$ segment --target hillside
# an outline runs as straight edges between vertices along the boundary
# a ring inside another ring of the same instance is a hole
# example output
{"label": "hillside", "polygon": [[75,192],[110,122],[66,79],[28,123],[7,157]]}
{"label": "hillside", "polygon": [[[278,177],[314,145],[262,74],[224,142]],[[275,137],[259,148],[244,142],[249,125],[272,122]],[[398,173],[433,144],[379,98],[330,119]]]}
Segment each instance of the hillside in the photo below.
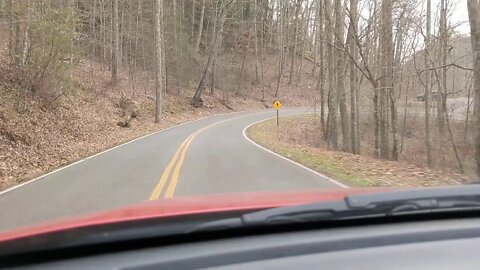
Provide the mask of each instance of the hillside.
{"label": "hillside", "polygon": [[[432,108],[430,113],[416,97],[424,92],[422,71],[432,77],[432,91],[438,89],[440,75],[423,69],[425,51],[421,50],[423,25],[426,10],[419,12],[414,3],[375,1],[383,9],[355,18],[348,14],[349,7],[337,1],[154,1],[147,5],[145,1],[8,1],[0,13],[0,186],[10,186],[115,145],[182,122],[221,113],[270,107],[274,99],[280,99],[285,107],[318,105],[323,136],[317,140],[327,143],[328,149],[370,156],[385,160],[417,160],[420,166],[445,166],[469,174],[474,166],[472,145],[475,133],[472,118],[472,98],[466,98],[472,77],[471,70],[450,68],[445,72],[448,91],[456,96],[454,113],[450,112],[451,105]],[[448,44],[448,61],[468,68],[471,52],[470,43],[465,36],[454,36],[443,44],[438,37],[447,31],[434,23],[432,41],[428,51],[434,66],[441,65],[440,56]],[[414,56],[418,65],[415,70],[411,59],[406,59],[398,66],[396,56]],[[386,22],[371,24],[381,18],[393,18]],[[356,19],[358,29],[349,28]]]}
{"label": "hillside", "polygon": [[[473,65],[472,60],[472,51],[470,37],[459,35],[453,37],[449,40],[448,49],[447,65],[454,64],[466,68],[471,69]],[[466,97],[468,94],[468,88],[471,87],[472,83],[471,71],[451,66],[447,68],[447,91],[457,97]],[[424,62],[425,56],[425,50],[418,50],[413,56],[408,58],[403,67],[409,72],[405,74],[415,74],[419,71],[423,70],[425,66]],[[429,56],[430,54],[431,67],[441,67],[439,47],[437,43],[430,48]],[[419,86],[415,91],[411,93],[413,99],[417,95],[422,93],[423,89]],[[438,85],[434,79],[433,86],[434,91],[438,91]],[[438,68],[437,74],[441,71]]]}
{"label": "hillside", "polygon": [[[118,49],[118,56],[114,57],[112,29],[105,27],[106,19],[110,24],[114,18],[105,3],[79,1],[76,7],[55,3],[46,7],[37,3],[30,5],[14,2],[0,13],[0,18],[4,23],[0,25],[0,57],[0,189],[4,189],[98,152],[141,136],[184,122],[222,113],[249,110],[260,110],[271,106],[277,89],[278,71],[278,55],[271,45],[262,58],[262,81],[256,78],[255,69],[258,59],[252,49],[252,38],[242,34],[250,28],[249,24],[230,26],[226,31],[222,47],[215,62],[215,68],[208,75],[206,88],[202,96],[203,106],[198,108],[192,107],[191,102],[208,58],[209,37],[208,26],[201,38],[198,52],[193,56],[193,43],[186,40],[187,27],[173,31],[176,21],[165,11],[165,49],[163,82],[164,94],[163,115],[160,123],[154,124],[155,104],[153,51],[152,12],[142,1],[121,2],[120,30],[121,40]],[[278,97],[285,106],[311,106],[314,101],[313,94],[317,80],[310,74],[313,66],[309,62],[296,60],[299,65],[302,61],[302,69],[295,72],[303,77],[292,84],[287,83],[290,67],[282,68],[282,79],[278,87]],[[20,17],[30,14],[38,15],[37,20],[11,21],[9,15]],[[119,127],[132,115],[136,116],[129,124],[129,128]],[[118,61],[116,81],[113,80],[113,64]],[[123,15],[130,9],[136,10],[136,17]],[[84,15],[86,11],[94,17],[95,26]],[[204,23],[212,23],[215,19],[206,14]],[[283,63],[291,62],[290,57],[286,54]],[[98,13],[97,8],[104,12]]]}
{"label": "hillside", "polygon": [[[204,96],[204,107],[198,108],[189,105],[195,89],[182,88],[180,94],[176,94],[176,88],[168,91],[172,94],[167,94],[162,121],[158,124],[153,123],[154,103],[150,97],[153,89],[137,89],[138,93],[133,100],[139,116],[133,120],[130,128],[118,127],[117,122],[122,120],[123,109],[120,105],[121,94],[112,88],[110,74],[104,66],[86,59],[74,69],[75,87],[70,93],[57,97],[43,96],[39,94],[29,94],[24,105],[16,108],[22,91],[17,72],[4,58],[0,58],[0,189],[4,189],[98,152],[141,136],[184,122],[222,113],[247,110],[260,110],[270,105],[274,92],[268,91],[266,95],[267,101],[263,102],[248,95],[236,96],[231,94],[227,107],[223,102],[221,94]],[[295,89],[282,84],[283,94],[280,99],[288,106],[311,105],[311,100],[306,92],[304,97],[294,94]],[[123,73],[117,89],[131,89],[132,85],[128,79],[128,74]],[[252,89],[254,93],[260,91],[257,87]],[[306,82],[313,85],[313,79]]]}

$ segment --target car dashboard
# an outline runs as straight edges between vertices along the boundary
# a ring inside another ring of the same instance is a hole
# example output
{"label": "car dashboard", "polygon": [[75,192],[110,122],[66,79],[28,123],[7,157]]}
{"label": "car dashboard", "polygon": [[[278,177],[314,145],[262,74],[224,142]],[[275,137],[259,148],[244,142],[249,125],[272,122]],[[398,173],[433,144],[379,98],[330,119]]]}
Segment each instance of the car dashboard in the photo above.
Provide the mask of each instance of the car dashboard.
{"label": "car dashboard", "polygon": [[166,269],[329,269],[425,269],[478,269],[480,244],[480,218],[463,218],[446,220],[424,221],[309,230],[246,236],[168,245],[117,252],[109,252],[83,257],[46,262],[41,264],[23,265],[22,269]]}

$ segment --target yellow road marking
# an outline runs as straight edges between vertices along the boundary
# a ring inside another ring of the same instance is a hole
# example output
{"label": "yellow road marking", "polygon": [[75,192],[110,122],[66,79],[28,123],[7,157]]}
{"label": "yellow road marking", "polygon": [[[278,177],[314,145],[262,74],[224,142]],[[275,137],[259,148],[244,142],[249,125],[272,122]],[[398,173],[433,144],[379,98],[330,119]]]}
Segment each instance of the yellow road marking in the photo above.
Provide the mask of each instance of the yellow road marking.
{"label": "yellow road marking", "polygon": [[183,150],[180,157],[179,161],[178,161],[172,176],[172,178],[166,192],[165,197],[165,198],[169,198],[173,197],[173,194],[177,185],[180,171],[181,168],[185,159],[186,153],[189,147],[193,140],[198,135],[204,130],[207,128],[205,128],[198,131],[190,139]]}
{"label": "yellow road marking", "polygon": [[159,182],[153,191],[149,199],[150,200],[157,200],[160,196],[161,192],[168,181],[168,177],[170,176],[170,172],[173,167],[175,163],[177,164],[172,175],[171,179],[164,197],[169,198],[173,197],[179,177],[180,171],[186,156],[186,153],[190,145],[197,135],[209,128],[227,121],[234,120],[243,116],[233,118],[223,120],[209,125],[198,130],[189,136],[180,146],[177,150],[173,157],[167,165],[167,166],[161,177]]}
{"label": "yellow road marking", "polygon": [[167,165],[167,166],[164,172],[161,177],[159,182],[155,188],[154,189],[149,199],[150,200],[156,200],[158,199],[163,188],[166,183],[168,178],[170,174],[170,172],[182,149],[186,144],[187,142],[194,134],[192,134],[183,142],[176,152],[173,157]]}

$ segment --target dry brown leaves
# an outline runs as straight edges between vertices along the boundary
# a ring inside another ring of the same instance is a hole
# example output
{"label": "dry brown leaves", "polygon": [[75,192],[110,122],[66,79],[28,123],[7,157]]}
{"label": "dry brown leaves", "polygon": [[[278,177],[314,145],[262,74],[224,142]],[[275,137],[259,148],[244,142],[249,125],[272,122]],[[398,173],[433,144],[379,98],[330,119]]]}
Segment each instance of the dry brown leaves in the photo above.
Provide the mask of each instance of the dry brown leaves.
{"label": "dry brown leaves", "polygon": [[275,138],[276,143],[276,147],[300,149],[304,152],[312,153],[324,160],[340,169],[348,175],[354,175],[367,181],[370,186],[392,186],[399,187],[451,185],[464,183],[470,181],[469,177],[447,168],[440,169],[431,169],[402,161],[389,161],[377,159],[367,156],[355,155],[339,151],[330,151],[324,143],[320,126],[319,119],[312,116],[305,117],[292,117],[281,119],[281,133],[275,128],[269,128],[273,123],[264,122],[262,127],[258,127],[262,134],[256,136]]}
{"label": "dry brown leaves", "polygon": [[[0,87],[0,190],[7,188],[88,156],[141,136],[184,122],[231,111],[255,110],[265,108],[265,103],[257,99],[231,96],[228,101],[233,110],[222,104],[220,96],[204,95],[204,108],[194,108],[190,103],[194,87],[190,89],[182,89],[180,94],[168,94],[165,99],[164,115],[161,124],[154,124],[154,102],[148,98],[152,93],[143,89],[152,89],[152,82],[138,84],[128,80],[128,73],[122,73],[116,87],[111,86],[109,71],[98,64],[86,61],[80,64],[72,73],[81,81],[79,89],[63,97],[53,105],[46,106],[44,100],[34,97],[28,98],[25,112],[19,113],[14,109],[18,91],[13,90],[16,86],[14,72],[5,61],[0,61],[1,82]],[[115,125],[121,118],[122,110],[118,105],[122,91],[125,96],[136,100],[139,110],[139,116],[132,123],[132,128],[122,128]],[[282,99],[293,105],[307,104],[309,99],[296,96],[285,89]],[[274,92],[267,89],[266,96],[272,101]],[[296,97],[289,100],[289,96]]]}

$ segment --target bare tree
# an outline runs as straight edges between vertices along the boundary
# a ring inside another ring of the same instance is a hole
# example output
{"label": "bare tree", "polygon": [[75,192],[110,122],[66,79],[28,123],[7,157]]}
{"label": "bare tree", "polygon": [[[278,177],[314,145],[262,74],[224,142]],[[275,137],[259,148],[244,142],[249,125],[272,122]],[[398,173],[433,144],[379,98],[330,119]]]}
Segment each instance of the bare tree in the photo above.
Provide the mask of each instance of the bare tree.
{"label": "bare tree", "polygon": [[[346,96],[344,82],[344,68],[345,70],[344,61],[344,52],[340,50],[335,50],[336,54],[336,67],[335,65],[336,73],[336,82],[337,98],[340,111],[340,115],[342,136],[342,147],[344,151],[351,152],[351,143],[347,109],[346,102]],[[335,0],[335,44],[337,48],[343,47],[344,41],[343,43],[344,36],[344,18],[342,10],[342,5],[340,0]]]}
{"label": "bare tree", "polygon": [[425,113],[425,142],[427,159],[427,163],[430,168],[433,164],[431,151],[430,124],[430,108],[431,86],[431,77],[429,68],[430,66],[430,62],[427,55],[428,47],[430,46],[431,26],[431,0],[427,0],[427,18],[426,25],[425,48],[425,53],[424,51],[425,59],[425,91],[424,95]]}
{"label": "bare tree", "polygon": [[307,45],[310,45],[309,38],[309,33],[308,29],[312,29],[314,32],[315,26],[310,27],[311,15],[313,8],[314,1],[312,1],[309,6],[307,6],[302,15],[302,22],[304,21],[304,24],[302,23],[302,38],[301,45],[302,43],[300,54],[300,63],[298,69],[297,84],[301,81],[302,76],[302,72],[304,64],[305,57],[305,53]]}
{"label": "bare tree", "polygon": [[382,1],[382,16],[381,39],[381,66],[380,89],[379,93],[380,123],[380,157],[384,159],[388,159],[390,154],[389,150],[388,127],[389,113],[390,95],[393,90],[393,63],[392,58],[393,54],[392,37],[392,6],[393,4],[391,0]]}
{"label": "bare tree", "polygon": [[112,7],[112,17],[113,33],[112,48],[113,46],[112,61],[112,80],[114,84],[117,82],[118,76],[119,60],[120,56],[119,39],[119,28],[118,7],[118,0],[113,0]]}
{"label": "bare tree", "polygon": [[[297,0],[296,2],[294,22],[294,34],[293,32],[294,38],[293,48],[291,62],[291,67],[288,84],[292,86],[293,73],[294,75],[297,50],[298,30],[298,24],[299,26],[298,18],[301,7],[302,0]],[[288,34],[288,29],[287,32]]]}
{"label": "bare tree", "polygon": [[[350,114],[351,128],[350,126],[351,134],[351,147],[352,153],[357,154],[359,153],[358,124],[358,118],[357,114],[358,108],[358,96],[359,94],[357,80],[358,82],[357,69],[353,61],[355,60],[350,60]],[[348,37],[347,37],[350,54],[352,59],[357,59],[357,50],[354,39],[358,30],[357,23],[358,25],[358,0],[350,0],[349,23]]]}
{"label": "bare tree", "polygon": [[254,11],[253,18],[254,38],[255,58],[255,82],[258,82],[259,80],[259,70],[258,51],[258,40],[257,21],[257,12],[258,14],[257,7],[257,0],[252,0],[253,2],[253,7]]}
{"label": "bare tree", "polygon": [[325,0],[325,18],[326,22],[325,33],[327,48],[327,56],[328,86],[327,101],[328,105],[327,126],[325,135],[328,143],[334,148],[332,149],[338,149],[337,116],[338,105],[337,98],[337,94],[334,88],[336,84],[335,62],[334,55],[334,48],[333,41],[335,40],[334,27],[334,21],[332,15],[332,4],[331,0]]}
{"label": "bare tree", "polygon": [[[279,61],[278,75],[276,84],[275,97],[276,99],[279,95],[279,93],[280,83],[283,75],[284,67],[284,37],[283,39],[284,32],[283,23],[284,19],[282,14],[279,15],[277,26],[278,24],[278,32],[277,39],[279,55],[278,59]],[[278,5],[278,8],[280,14],[282,10],[282,0]]]}
{"label": "bare tree", "polygon": [[10,0],[7,2],[8,6],[9,34],[9,39],[8,50],[9,56],[11,60],[14,60],[15,54],[15,28],[14,24],[15,18],[14,4],[14,0]]}
{"label": "bare tree", "polygon": [[231,5],[235,3],[237,0],[228,0],[221,6],[219,14],[216,19],[219,25],[214,36],[214,40],[212,40],[212,45],[209,54],[206,66],[192,101],[192,104],[197,107],[203,106],[203,100],[200,98],[205,88],[205,84],[206,76],[211,69],[214,61],[215,55],[216,55],[221,43],[222,35],[223,30],[227,15],[230,9]]}
{"label": "bare tree", "polygon": [[439,134],[441,137],[444,132],[445,128],[445,121],[444,112],[446,109],[446,98],[448,93],[447,84],[447,56],[448,44],[447,21],[447,0],[441,0],[440,7],[440,18],[439,27],[440,43],[441,61],[441,65],[444,66],[441,70],[441,80],[439,90],[439,97],[437,100],[437,121]]}
{"label": "bare tree", "polygon": [[[322,130],[322,132],[326,132],[325,119],[325,61],[324,48],[325,44],[324,37],[325,29],[324,24],[325,26],[324,15],[324,1],[320,0],[318,4],[318,12],[317,10],[318,18],[317,22],[318,24],[317,36],[315,39],[317,42],[317,46],[319,47],[318,52],[320,61],[320,65],[319,74],[317,80],[317,90],[320,94],[320,99],[321,105],[320,119]],[[314,61],[314,70],[318,62]],[[314,74],[314,71],[311,73]]]}
{"label": "bare tree", "polygon": [[155,8],[154,13],[155,43],[155,91],[156,97],[155,118],[155,122],[158,123],[161,121],[163,101],[162,90],[162,45],[161,15],[161,10],[163,5],[162,0],[155,0],[154,2]]}
{"label": "bare tree", "polygon": [[474,114],[473,118],[475,135],[475,146],[476,170],[477,176],[480,176],[480,0],[468,0],[468,11],[470,24],[471,34],[472,51],[474,52],[473,62],[474,66]]}
{"label": "bare tree", "polygon": [[201,10],[199,23],[197,32],[197,36],[195,45],[194,50],[194,54],[195,56],[198,52],[201,40],[203,28],[204,20],[205,8],[206,4],[205,1],[207,0],[202,0],[202,5]]}

